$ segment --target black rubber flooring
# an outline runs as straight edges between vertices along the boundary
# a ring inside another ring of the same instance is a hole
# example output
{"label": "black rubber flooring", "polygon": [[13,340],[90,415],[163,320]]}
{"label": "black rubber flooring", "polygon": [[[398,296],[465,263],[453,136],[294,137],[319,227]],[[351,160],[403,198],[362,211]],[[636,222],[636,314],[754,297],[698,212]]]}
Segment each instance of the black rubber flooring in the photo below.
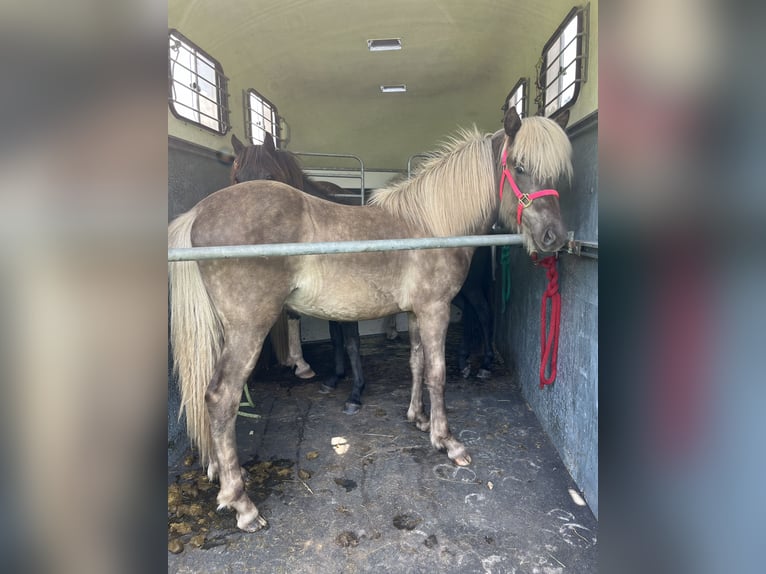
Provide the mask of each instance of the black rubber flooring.
{"label": "black rubber flooring", "polygon": [[[406,421],[410,384],[406,333],[400,342],[388,342],[380,335],[362,341],[363,364],[367,383],[362,411],[352,417],[341,412],[351,384],[344,380],[334,394],[318,394],[319,378],[304,383],[282,369],[273,368],[248,382],[261,419],[238,418],[239,458],[250,472],[247,490],[269,523],[269,529],[250,534],[237,531],[232,511],[215,512],[216,485],[209,484],[191,454],[168,471],[168,539],[178,553],[168,552],[168,571],[180,573],[426,573],[541,573],[596,572],[598,525],[588,507],[575,505],[567,489],[577,489],[523,397],[512,375],[497,361],[492,380],[461,379],[456,364],[457,335],[452,328],[447,346],[448,376],[446,396],[450,428],[468,447],[473,460],[471,467],[459,468],[430,446],[428,436]],[[331,371],[331,345],[323,343],[304,346],[305,356],[320,375]]]}

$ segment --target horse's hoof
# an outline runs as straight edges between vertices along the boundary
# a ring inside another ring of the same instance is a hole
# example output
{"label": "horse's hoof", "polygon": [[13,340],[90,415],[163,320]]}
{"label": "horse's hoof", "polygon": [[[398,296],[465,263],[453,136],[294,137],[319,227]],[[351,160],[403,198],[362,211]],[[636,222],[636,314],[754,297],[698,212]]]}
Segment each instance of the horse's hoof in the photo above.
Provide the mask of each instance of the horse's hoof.
{"label": "horse's hoof", "polygon": [[314,378],[317,374],[309,367],[304,368],[306,369],[299,370],[297,367],[295,371],[295,376],[301,379],[309,379]]}
{"label": "horse's hoof", "polygon": [[358,413],[362,406],[355,403],[350,402],[346,402],[344,407],[343,412],[348,415],[353,415]]}
{"label": "horse's hoof", "polygon": [[334,391],[336,387],[332,387],[325,384],[321,384],[319,389],[319,393],[324,394],[328,394]]}
{"label": "horse's hoof", "polygon": [[467,466],[471,464],[471,456],[466,453],[464,454],[456,457],[453,461],[456,465],[461,466]]}
{"label": "horse's hoof", "polygon": [[491,372],[488,370],[483,368],[478,371],[477,375],[476,375],[478,379],[487,380],[491,378]]}
{"label": "horse's hoof", "polygon": [[468,379],[470,376],[470,366],[467,366],[461,370],[461,375],[464,379]]}
{"label": "horse's hoof", "polygon": [[430,429],[430,419],[425,419],[427,420],[419,420],[415,422],[416,426],[420,431],[424,432],[428,432]]}
{"label": "horse's hoof", "polygon": [[268,527],[268,523],[262,516],[258,515],[254,520],[247,524],[241,525],[238,523],[238,528],[243,531],[252,533]]}

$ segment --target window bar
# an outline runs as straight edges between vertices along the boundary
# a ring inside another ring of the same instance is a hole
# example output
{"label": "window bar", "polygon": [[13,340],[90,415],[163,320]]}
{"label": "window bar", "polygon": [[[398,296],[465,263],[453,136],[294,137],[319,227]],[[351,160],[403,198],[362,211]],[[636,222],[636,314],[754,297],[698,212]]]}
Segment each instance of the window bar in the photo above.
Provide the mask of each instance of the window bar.
{"label": "window bar", "polygon": [[210,115],[194,108],[193,107],[183,103],[175,101],[174,104],[181,107],[191,110],[193,112],[211,120],[221,123],[220,119],[214,116],[210,116]]}
{"label": "window bar", "polygon": [[[565,71],[580,60],[585,59],[581,56],[576,56],[565,68],[561,68],[559,73],[555,76],[551,82],[544,86],[545,91],[552,86],[560,77],[564,75]],[[585,81],[581,78],[574,81],[581,82]]]}
{"label": "window bar", "polygon": [[[550,69],[556,62],[560,60],[563,53],[574,41],[581,37],[584,38],[586,33],[581,32],[576,34],[573,38],[565,47],[561,48],[560,52],[546,68],[544,73],[547,74]],[[585,54],[580,54],[575,57],[575,59],[581,58]],[[582,43],[585,45],[585,42]]]}

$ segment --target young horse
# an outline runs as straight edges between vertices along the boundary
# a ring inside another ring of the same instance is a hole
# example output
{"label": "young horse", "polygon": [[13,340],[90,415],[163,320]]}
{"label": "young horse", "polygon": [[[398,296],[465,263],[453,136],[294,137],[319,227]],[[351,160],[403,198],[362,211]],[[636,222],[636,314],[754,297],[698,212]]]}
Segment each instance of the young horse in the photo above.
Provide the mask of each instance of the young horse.
{"label": "young horse", "polygon": [[[231,184],[259,180],[272,180],[282,182],[316,197],[343,203],[346,198],[333,197],[339,193],[343,193],[344,189],[332,183],[312,180],[302,170],[294,154],[275,148],[271,135],[267,133],[263,145],[254,145],[246,146],[233,134],[231,140],[236,155],[231,172]],[[345,362],[343,354],[344,347],[349,357],[353,379],[352,389],[342,411],[347,414],[356,414],[361,408],[361,396],[365,386],[361,364],[358,322],[343,322],[329,321],[329,330],[334,350],[335,370],[334,374],[322,384],[320,392],[330,392],[336,388],[339,381],[345,377]],[[308,365],[303,358],[300,342],[298,316],[288,312],[288,330],[289,354],[296,367],[296,375],[303,364]]]}
{"label": "young horse", "polygon": [[[410,310],[412,392],[407,417],[422,431],[430,431],[430,442],[437,449],[446,449],[449,458],[462,467],[472,461],[465,447],[448,428],[444,398],[445,374],[445,342],[451,302],[465,279],[474,248],[442,249],[264,258],[224,259],[170,264],[171,341],[192,443],[197,445],[210,477],[220,476],[219,507],[235,508],[238,528],[253,532],[267,524],[247,494],[237,454],[235,427],[237,407],[247,377],[254,366],[266,335],[285,305],[298,313],[351,322]],[[170,224],[169,247],[181,247],[465,235],[487,233],[496,220],[523,234],[528,250],[555,251],[566,242],[556,191],[548,189],[561,176],[571,176],[571,146],[562,128],[548,118],[519,118],[512,107],[504,117],[504,129],[489,137],[474,130],[461,132],[443,151],[424,164],[413,178],[376,193],[369,206],[345,206],[318,199],[276,181],[254,181],[238,184],[212,194]],[[430,393],[430,416],[423,411],[422,388],[424,381]]]}

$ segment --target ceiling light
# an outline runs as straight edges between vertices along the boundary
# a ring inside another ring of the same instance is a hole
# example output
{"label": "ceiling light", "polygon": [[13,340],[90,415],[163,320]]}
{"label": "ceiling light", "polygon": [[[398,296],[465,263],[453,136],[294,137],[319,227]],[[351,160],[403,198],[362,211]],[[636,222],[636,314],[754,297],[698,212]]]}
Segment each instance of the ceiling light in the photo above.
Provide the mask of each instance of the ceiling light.
{"label": "ceiling light", "polygon": [[398,50],[402,49],[402,44],[400,38],[391,38],[387,39],[371,39],[367,40],[368,49],[371,51],[379,51]]}
{"label": "ceiling light", "polygon": [[380,85],[380,89],[382,93],[401,93],[407,91],[406,85],[402,84],[397,85]]}

